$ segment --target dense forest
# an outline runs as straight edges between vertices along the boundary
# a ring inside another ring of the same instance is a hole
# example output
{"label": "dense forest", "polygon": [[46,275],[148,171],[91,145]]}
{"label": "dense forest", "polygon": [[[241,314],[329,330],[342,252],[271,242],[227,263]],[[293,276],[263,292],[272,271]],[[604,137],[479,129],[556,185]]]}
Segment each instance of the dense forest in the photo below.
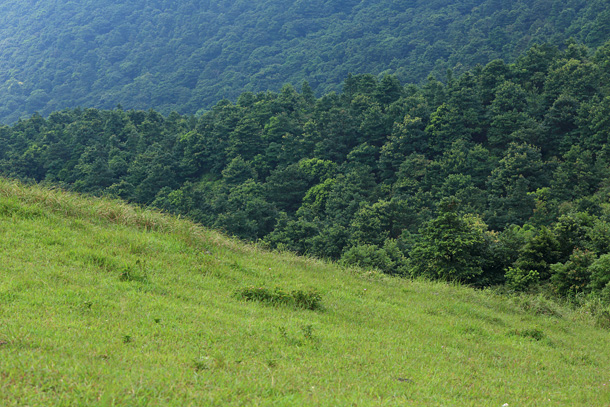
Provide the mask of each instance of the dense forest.
{"label": "dense forest", "polygon": [[83,193],[106,194],[180,214],[230,234],[277,248],[377,269],[391,274],[422,276],[483,286],[503,284],[513,290],[546,289],[569,298],[593,294],[610,300],[610,41],[594,51],[573,41],[560,48],[549,45],[534,45],[510,65],[498,59],[458,75],[449,70],[441,82],[431,76],[421,85],[403,85],[395,75],[347,75],[340,93],[332,92],[317,98],[307,82],[297,88],[287,84],[278,92],[242,93],[235,103],[224,99],[199,117],[174,113],[164,116],[155,110],[130,110],[67,109],[0,127],[0,171],[6,176],[58,185]]}
{"label": "dense forest", "polygon": [[348,74],[371,74],[380,79],[388,73],[404,83],[423,84],[431,72],[442,78],[449,67],[460,75],[478,64],[485,65],[496,58],[511,63],[534,43],[562,44],[568,37],[595,49],[610,37],[610,4],[608,0],[522,0],[514,1],[484,0],[290,0],[223,1],[195,0],[135,0],[128,2],[113,0],[85,0],[77,2],[8,0],[0,3],[0,122],[10,124],[37,111],[45,116],[54,111],[81,106],[112,109],[120,103],[127,109],[155,109],[165,115],[173,111],[183,114],[202,113],[223,98],[234,100],[243,92],[279,91],[283,83],[299,84],[306,80],[317,96],[341,91],[340,85]]}

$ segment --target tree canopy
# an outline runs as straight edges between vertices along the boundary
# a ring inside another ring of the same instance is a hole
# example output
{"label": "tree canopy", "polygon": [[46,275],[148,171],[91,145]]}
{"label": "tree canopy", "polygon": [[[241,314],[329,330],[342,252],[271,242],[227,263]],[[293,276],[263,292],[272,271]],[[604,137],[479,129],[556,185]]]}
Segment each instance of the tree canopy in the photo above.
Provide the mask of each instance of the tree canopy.
{"label": "tree canopy", "polygon": [[[110,109],[120,104],[128,109],[155,109],[165,115],[173,111],[183,114],[203,113],[224,98],[235,100],[244,92],[279,91],[284,83],[300,84],[306,80],[317,96],[340,90],[347,73],[373,75],[355,86],[373,86],[379,103],[386,104],[399,98],[399,82],[423,84],[430,72],[444,79],[446,70],[450,68],[458,75],[478,64],[485,65],[496,59],[512,62],[534,43],[561,43],[570,37],[593,48],[603,45],[610,35],[610,12],[607,0],[524,0],[505,2],[494,0],[466,0],[420,1],[375,0],[363,2],[354,0],[255,0],[251,1],[165,0],[84,0],[76,2],[24,1],[11,0],[0,3],[0,68],[0,122],[10,124],[37,111],[45,116],[54,111],[81,106]],[[545,83],[553,98],[572,74],[571,86],[586,98],[594,89],[594,77],[603,71],[580,61],[578,53],[564,56],[572,62],[556,70],[551,81],[544,81],[540,75],[555,56],[547,49],[539,48],[522,61],[520,75],[528,75],[529,81],[521,85],[525,89]],[[485,102],[503,76],[502,65],[488,66],[485,77],[487,88],[481,95]],[[519,111],[497,118],[496,134],[503,130],[510,115],[526,120]],[[376,107],[370,106],[364,128],[374,129]],[[468,123],[463,124],[476,137],[477,131]],[[376,78],[383,82],[379,89],[371,80]],[[580,89],[586,81],[589,90]],[[439,115],[451,113],[441,109]]]}

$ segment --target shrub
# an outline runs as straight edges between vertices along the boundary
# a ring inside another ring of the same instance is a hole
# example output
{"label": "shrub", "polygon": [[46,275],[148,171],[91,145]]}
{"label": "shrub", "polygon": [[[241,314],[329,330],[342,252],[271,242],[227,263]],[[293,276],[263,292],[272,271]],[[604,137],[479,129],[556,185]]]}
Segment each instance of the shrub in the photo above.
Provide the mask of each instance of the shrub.
{"label": "shrub", "polygon": [[236,293],[237,297],[249,301],[256,301],[277,306],[281,305],[288,306],[298,309],[317,310],[323,308],[321,303],[322,297],[315,289],[305,291],[299,290],[285,291],[278,287],[272,290],[261,287],[247,287],[241,289]]}
{"label": "shrub", "polygon": [[509,267],[505,274],[506,282],[507,286],[512,289],[516,291],[523,291],[539,281],[539,273],[534,270],[524,270],[518,267]]}
{"label": "shrub", "polygon": [[405,267],[406,259],[398,247],[394,239],[387,239],[383,247],[379,247],[375,245],[363,244],[351,248],[344,253],[341,259],[341,263],[345,265],[351,265],[360,267],[364,269],[376,269],[388,274],[396,274],[401,275],[406,273]]}
{"label": "shrub", "polygon": [[607,287],[610,282],[610,254],[604,254],[594,261],[592,263],[588,268],[588,271],[590,275],[589,289],[596,293],[600,293]]}
{"label": "shrub", "polygon": [[444,199],[439,205],[439,214],[437,218],[430,221],[420,230],[420,237],[411,251],[409,264],[411,268],[411,273],[416,276],[424,276],[429,278],[477,284],[483,272],[482,267],[488,255],[488,242],[485,236],[487,226],[479,217],[471,215],[463,215],[458,211],[459,201],[452,199]]}
{"label": "shrub", "polygon": [[592,251],[575,249],[565,264],[558,263],[551,266],[552,275],[551,280],[554,290],[559,294],[565,296],[574,296],[575,294],[587,291],[590,279],[590,273],[589,268],[595,260],[595,255]]}
{"label": "shrub", "polygon": [[551,230],[543,226],[536,234],[528,238],[523,246],[519,251],[519,256],[514,265],[523,270],[535,270],[539,275],[540,281],[546,281],[552,273],[550,269],[550,264],[557,263],[560,259],[560,245],[557,239]]}

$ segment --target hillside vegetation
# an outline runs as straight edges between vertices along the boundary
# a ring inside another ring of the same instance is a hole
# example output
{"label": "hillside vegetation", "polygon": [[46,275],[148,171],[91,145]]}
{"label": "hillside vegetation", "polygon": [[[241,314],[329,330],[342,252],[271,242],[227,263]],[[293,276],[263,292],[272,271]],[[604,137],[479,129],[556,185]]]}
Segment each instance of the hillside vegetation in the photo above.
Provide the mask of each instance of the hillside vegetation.
{"label": "hillside vegetation", "polygon": [[127,2],[114,0],[85,0],[76,2],[7,0],[0,3],[0,122],[9,123],[38,111],[44,115],[68,107],[83,106],[110,109],[120,103],[127,108],[144,109],[153,108],[164,114],[174,111],[189,114],[205,110],[224,98],[235,99],[244,91],[279,90],[284,82],[299,85],[306,79],[318,95],[338,90],[347,73],[394,74],[401,82],[420,83],[432,72],[443,75],[448,67],[460,71],[501,58],[510,63],[534,43],[560,44],[570,37],[591,47],[598,47],[610,38],[610,13],[608,0],[521,0],[517,1],[477,0],[426,1],[398,0],[287,0],[225,1],[191,0],[135,0]]}
{"label": "hillside vegetation", "polygon": [[[0,404],[6,406],[86,405],[90,406],[307,405],[343,406],[394,405],[484,405],[537,406],[542,405],[601,406],[610,403],[608,331],[596,327],[607,323],[582,309],[576,312],[536,297],[501,297],[489,292],[444,284],[388,277],[285,254],[272,253],[237,242],[183,220],[109,200],[81,197],[60,191],[22,185],[0,179],[0,195]],[[282,301],[296,293],[315,302],[311,308],[298,301]]]}
{"label": "hillside vegetation", "polygon": [[591,297],[610,302],[610,208],[608,204],[609,179],[610,43],[594,51],[572,42],[563,51],[550,45],[534,46],[510,65],[498,60],[455,77],[450,71],[444,84],[431,78],[423,86],[402,86],[395,76],[349,75],[342,91],[316,98],[308,85],[298,91],[288,84],[279,92],[243,93],[234,104],[223,100],[199,118],[172,113],[166,117],[155,111],[78,109],[55,112],[45,118],[37,114],[12,126],[0,126],[0,172],[24,180],[59,184],[76,191],[117,196],[129,201],[158,207],[246,240],[261,241],[269,247],[384,271],[389,274],[465,282],[479,287],[503,284],[515,291],[542,290],[579,302]]}

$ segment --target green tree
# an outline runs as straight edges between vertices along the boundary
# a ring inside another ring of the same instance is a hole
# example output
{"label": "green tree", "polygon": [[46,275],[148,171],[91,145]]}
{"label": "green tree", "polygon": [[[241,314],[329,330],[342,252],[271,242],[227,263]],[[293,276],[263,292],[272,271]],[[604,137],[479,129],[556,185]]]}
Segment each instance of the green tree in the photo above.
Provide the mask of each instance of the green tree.
{"label": "green tree", "polygon": [[526,92],[520,85],[508,81],[499,85],[495,90],[495,96],[488,111],[491,115],[490,122],[490,127],[488,131],[488,141],[491,146],[499,150],[503,150],[507,148],[510,143],[514,141],[519,142],[527,141],[531,142],[533,140],[518,140],[516,131],[524,127],[534,127],[533,121],[526,112],[528,106],[528,102]]}
{"label": "green tree", "polygon": [[499,161],[498,165],[492,172],[488,182],[488,189],[489,203],[486,217],[493,229],[500,229],[512,223],[521,225],[532,216],[536,201],[531,193],[547,185],[547,177],[544,164],[542,160],[540,150],[530,145],[511,143],[503,158]]}
{"label": "green tree", "polygon": [[279,168],[272,172],[265,185],[266,193],[266,198],[269,202],[273,202],[279,210],[294,214],[301,205],[303,198],[307,192],[311,184],[308,175],[302,171],[298,163],[283,168]]}
{"label": "green tree", "polygon": [[368,204],[361,207],[352,219],[350,226],[351,241],[355,244],[370,244],[382,246],[387,238],[395,239],[399,238],[404,230],[412,227],[418,223],[419,217],[417,213],[412,209],[407,201],[394,199],[390,201],[379,200],[373,204]]}
{"label": "green tree", "polygon": [[311,254],[317,254],[312,251],[312,239],[319,234],[320,230],[319,222],[310,221],[303,218],[295,219],[290,219],[286,213],[279,213],[276,224],[272,232],[265,236],[264,242],[274,248],[291,251],[302,255]]}
{"label": "green tree", "polygon": [[593,194],[598,188],[603,176],[598,165],[596,165],[592,152],[584,150],[578,145],[574,145],[563,155],[563,159],[558,165],[553,174],[551,185],[553,196],[561,201],[570,201],[575,199]]}
{"label": "green tree", "polygon": [[248,240],[255,240],[263,237],[272,231],[276,222],[277,214],[276,208],[271,204],[264,200],[264,190],[262,185],[258,184],[253,180],[249,179],[243,183],[233,187],[227,197],[224,209],[217,217],[214,224],[215,227],[224,231],[229,234]]}
{"label": "green tree", "polygon": [[224,182],[228,185],[233,186],[237,185],[242,184],[248,180],[252,180],[256,181],[258,177],[256,172],[248,162],[244,160],[241,156],[236,156],[238,157],[233,158],[227,166],[222,172],[222,178]]}
{"label": "green tree", "polygon": [[396,175],[400,166],[404,161],[406,156],[417,152],[421,154],[427,151],[429,142],[424,131],[425,125],[421,118],[417,117],[414,118],[407,114],[402,121],[394,124],[392,132],[389,138],[381,148],[379,162],[378,166],[380,171],[380,175],[382,179],[390,182],[396,181]]}
{"label": "green tree", "polygon": [[588,289],[597,294],[603,296],[606,302],[610,302],[610,254],[605,254],[594,260],[588,268],[588,273],[590,280]]}
{"label": "green tree", "polygon": [[570,297],[588,290],[591,274],[590,267],[596,259],[595,254],[587,250],[575,249],[568,259],[564,264],[560,263],[551,265],[551,272],[552,274],[551,281],[554,291],[565,297]]}
{"label": "green tree", "polygon": [[230,157],[242,156],[245,160],[249,160],[259,153],[263,152],[264,145],[262,137],[262,128],[256,120],[250,117],[244,117],[237,125],[233,131],[229,135],[229,145],[227,151]]}
{"label": "green tree", "polygon": [[486,226],[482,220],[476,216],[460,214],[459,203],[456,199],[445,199],[439,205],[438,215],[435,219],[429,220],[420,231],[420,238],[411,252],[409,264],[413,275],[420,275],[435,279],[473,283],[480,279],[483,272],[483,266],[487,250],[485,236]]}
{"label": "green tree", "polygon": [[340,260],[341,264],[360,267],[364,269],[375,269],[391,275],[406,275],[406,259],[399,249],[398,249],[393,241],[389,240],[381,247],[374,245],[364,244],[352,247],[345,251]]}
{"label": "green tree", "polygon": [[382,79],[380,80],[374,93],[377,100],[383,105],[388,105],[398,100],[402,96],[403,92],[403,88],[399,80],[395,76],[391,75],[384,75]]}
{"label": "green tree", "polygon": [[435,154],[441,153],[449,148],[456,140],[463,140],[470,141],[471,132],[467,129],[459,111],[456,107],[443,103],[437,109],[430,117],[430,122],[425,131],[429,139],[428,153]]}
{"label": "green tree", "polygon": [[535,235],[528,237],[525,243],[519,251],[519,256],[515,263],[515,267],[526,272],[534,270],[541,281],[545,281],[549,279],[551,275],[551,264],[557,263],[561,256],[561,249],[560,244],[553,232],[549,228],[542,226]]}
{"label": "green tree", "polygon": [[326,216],[334,222],[343,226],[347,227],[351,219],[359,209],[361,205],[374,201],[376,194],[376,185],[374,177],[370,168],[365,166],[353,168],[348,174],[337,176],[326,201]]}

